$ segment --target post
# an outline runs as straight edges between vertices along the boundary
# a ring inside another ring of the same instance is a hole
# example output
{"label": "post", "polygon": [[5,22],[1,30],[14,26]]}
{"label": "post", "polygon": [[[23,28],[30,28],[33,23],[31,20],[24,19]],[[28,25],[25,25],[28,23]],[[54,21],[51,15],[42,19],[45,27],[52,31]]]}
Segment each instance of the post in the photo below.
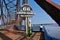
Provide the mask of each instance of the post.
{"label": "post", "polygon": [[[20,15],[16,14],[15,16],[16,24],[19,26],[23,25],[22,24],[22,20]],[[18,13],[21,9],[20,0],[17,0],[16,5],[16,10]],[[21,20],[21,21],[20,22],[20,20]]]}
{"label": "post", "polygon": [[28,0],[23,0],[22,6],[24,4],[28,4]]}
{"label": "post", "polygon": [[26,17],[26,35],[28,35],[28,17]]}

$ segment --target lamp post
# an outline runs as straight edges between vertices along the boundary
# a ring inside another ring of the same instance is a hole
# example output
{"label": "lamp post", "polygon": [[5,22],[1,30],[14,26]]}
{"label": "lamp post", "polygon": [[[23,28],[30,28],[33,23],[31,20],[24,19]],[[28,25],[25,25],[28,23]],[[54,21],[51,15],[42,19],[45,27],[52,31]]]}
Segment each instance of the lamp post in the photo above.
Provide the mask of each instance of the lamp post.
{"label": "lamp post", "polygon": [[28,17],[26,17],[26,35],[28,35]]}
{"label": "lamp post", "polygon": [[18,15],[19,13],[21,17],[26,17],[26,35],[28,35],[28,17],[32,17],[34,14],[32,8],[27,4],[23,4],[22,7],[21,11],[17,12]]}

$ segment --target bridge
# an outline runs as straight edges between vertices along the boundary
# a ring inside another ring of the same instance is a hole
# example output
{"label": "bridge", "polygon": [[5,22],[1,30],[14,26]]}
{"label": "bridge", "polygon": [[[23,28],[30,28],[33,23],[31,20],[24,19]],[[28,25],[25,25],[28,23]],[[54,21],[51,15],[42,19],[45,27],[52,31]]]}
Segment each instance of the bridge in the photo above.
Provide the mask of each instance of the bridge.
{"label": "bridge", "polygon": [[60,26],[60,5],[58,5],[50,0],[35,0],[35,1],[41,8],[45,10],[46,13],[47,11],[48,16],[49,14],[51,18],[56,21],[56,24],[57,22]]}

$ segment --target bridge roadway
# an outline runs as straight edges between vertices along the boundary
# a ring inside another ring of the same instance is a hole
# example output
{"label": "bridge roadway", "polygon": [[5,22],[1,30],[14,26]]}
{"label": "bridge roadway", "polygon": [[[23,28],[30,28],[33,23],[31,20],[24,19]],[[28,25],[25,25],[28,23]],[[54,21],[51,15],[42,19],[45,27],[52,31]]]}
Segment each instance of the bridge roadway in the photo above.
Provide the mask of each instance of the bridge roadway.
{"label": "bridge roadway", "polygon": [[20,31],[22,30],[18,31],[20,30],[12,30],[13,27],[11,26],[10,28],[4,29],[0,29],[0,40],[31,40],[29,39],[34,40],[44,40],[44,36],[43,32],[32,32],[32,37],[30,38],[25,35],[25,31]]}

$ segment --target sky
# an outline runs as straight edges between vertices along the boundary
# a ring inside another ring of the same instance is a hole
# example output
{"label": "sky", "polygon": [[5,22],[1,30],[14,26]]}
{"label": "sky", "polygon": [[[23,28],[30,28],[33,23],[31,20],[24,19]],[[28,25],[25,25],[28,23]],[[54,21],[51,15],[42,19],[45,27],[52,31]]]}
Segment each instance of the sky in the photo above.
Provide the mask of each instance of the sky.
{"label": "sky", "polygon": [[[33,24],[38,24],[51,23],[55,23],[55,22],[44,10],[33,0],[29,0],[29,4],[30,4],[33,10],[35,15],[31,18],[30,17],[30,21],[31,19]],[[57,0],[51,0],[54,2],[59,5],[60,5],[60,0],[59,1]]]}
{"label": "sky", "polygon": [[[34,13],[34,16],[28,19],[31,20],[32,20],[32,24],[40,24],[51,23],[55,23],[55,22],[44,10],[33,0],[29,0],[28,3],[32,8]],[[50,0],[52,1],[59,5],[60,5],[60,0]],[[0,23],[1,25],[1,21],[0,19]]]}
{"label": "sky", "polygon": [[56,3],[56,4],[60,5],[60,0],[51,0],[51,1]]}

